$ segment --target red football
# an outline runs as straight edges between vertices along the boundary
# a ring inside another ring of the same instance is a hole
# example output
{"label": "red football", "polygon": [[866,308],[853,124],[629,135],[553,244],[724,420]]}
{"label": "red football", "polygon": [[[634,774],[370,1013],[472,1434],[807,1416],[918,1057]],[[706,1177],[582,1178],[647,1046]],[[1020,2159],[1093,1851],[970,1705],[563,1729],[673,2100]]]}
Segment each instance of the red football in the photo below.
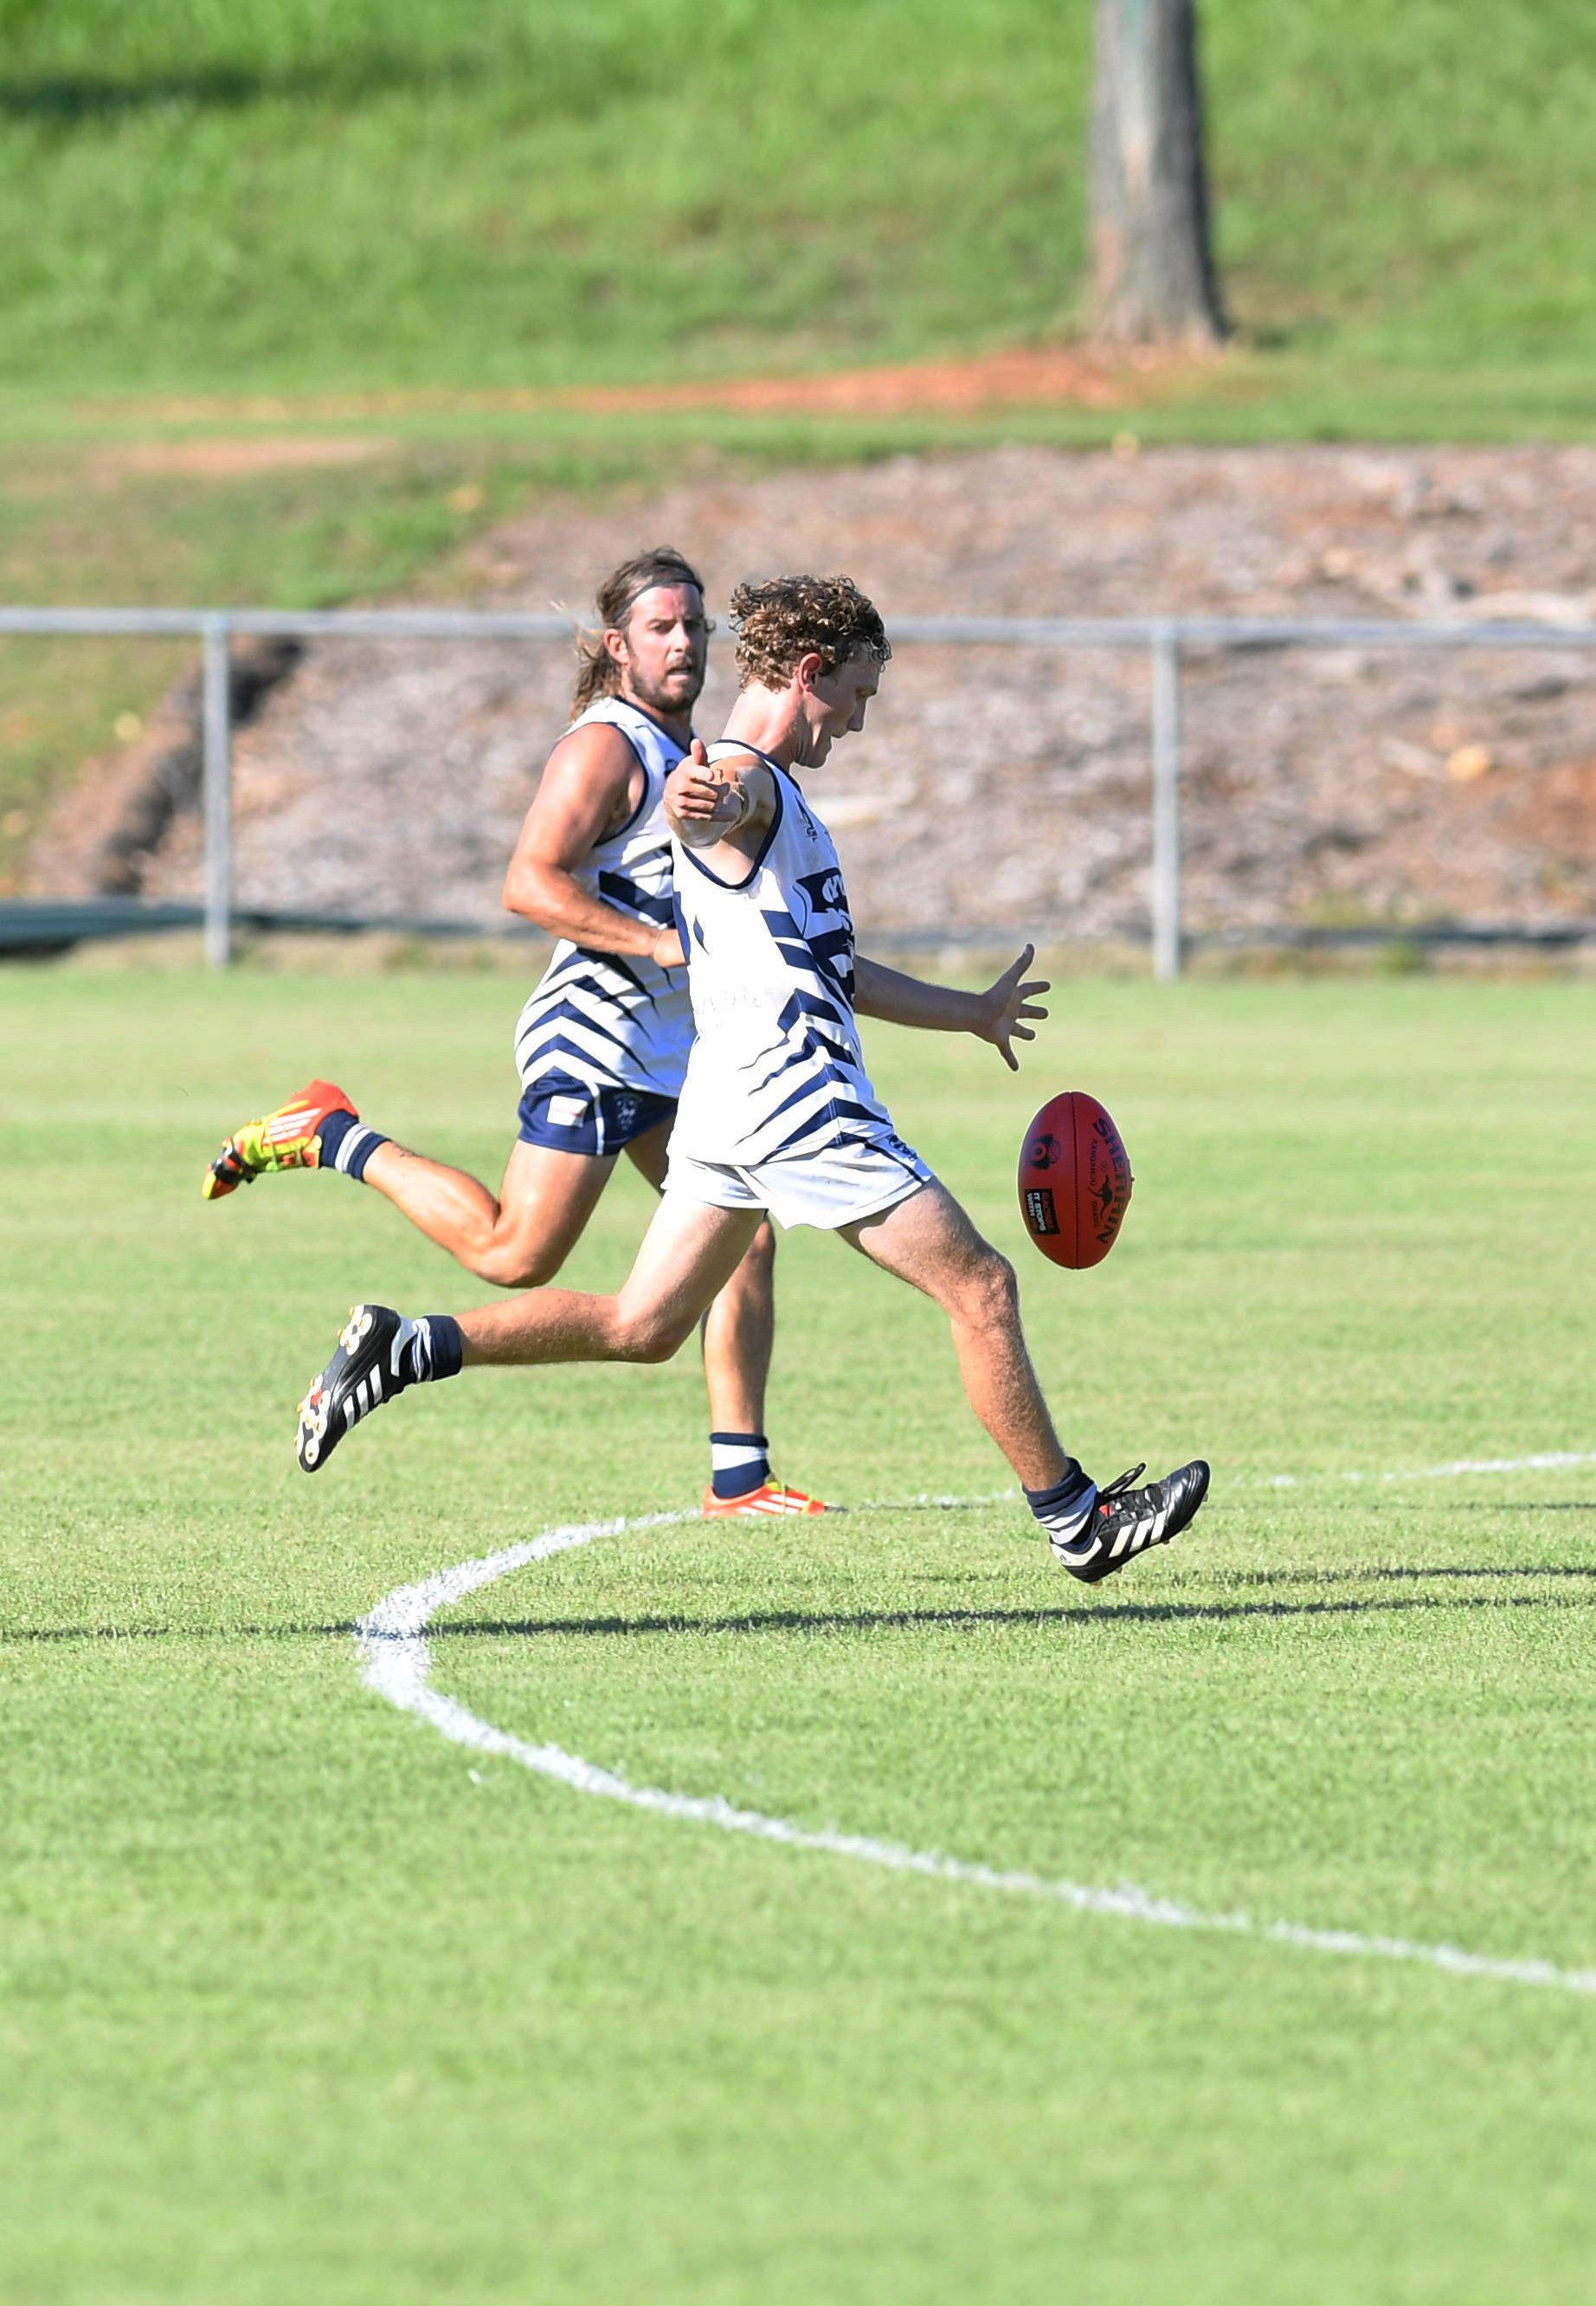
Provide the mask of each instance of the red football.
{"label": "red football", "polygon": [[1076,1270],[1094,1266],[1105,1257],[1117,1237],[1131,1196],[1133,1180],[1127,1153],[1117,1128],[1101,1104],[1086,1091],[1067,1091],[1055,1096],[1040,1109],[1025,1134],[1019,1168],[1020,1201],[1027,1228],[1037,1247],[1054,1262]]}

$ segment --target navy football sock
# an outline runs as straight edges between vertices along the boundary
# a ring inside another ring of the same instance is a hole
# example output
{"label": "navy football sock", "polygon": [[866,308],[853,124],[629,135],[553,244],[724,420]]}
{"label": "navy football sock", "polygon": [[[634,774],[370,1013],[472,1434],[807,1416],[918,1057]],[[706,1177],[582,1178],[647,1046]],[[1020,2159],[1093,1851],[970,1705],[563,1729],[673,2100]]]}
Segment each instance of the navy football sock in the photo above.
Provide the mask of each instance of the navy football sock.
{"label": "navy football sock", "polygon": [[357,1181],[363,1180],[366,1164],[378,1148],[390,1140],[345,1110],[329,1114],[318,1132],[320,1142],[319,1167],[336,1170]]}
{"label": "navy football sock", "polygon": [[1097,1499],[1097,1487],[1086,1474],[1078,1461],[1069,1459],[1064,1473],[1057,1482],[1041,1490],[1025,1490],[1026,1499],[1036,1517],[1052,1537],[1068,1540],[1079,1535],[1088,1524]]}
{"label": "navy football sock", "polygon": [[729,1499],[748,1495],[769,1481],[768,1440],[764,1435],[755,1433],[711,1432],[710,1438],[712,1459],[712,1490],[715,1498]]}
{"label": "navy football sock", "polygon": [[458,1374],[463,1365],[463,1339],[457,1320],[444,1313],[403,1320],[397,1350],[400,1377],[405,1384],[435,1381]]}

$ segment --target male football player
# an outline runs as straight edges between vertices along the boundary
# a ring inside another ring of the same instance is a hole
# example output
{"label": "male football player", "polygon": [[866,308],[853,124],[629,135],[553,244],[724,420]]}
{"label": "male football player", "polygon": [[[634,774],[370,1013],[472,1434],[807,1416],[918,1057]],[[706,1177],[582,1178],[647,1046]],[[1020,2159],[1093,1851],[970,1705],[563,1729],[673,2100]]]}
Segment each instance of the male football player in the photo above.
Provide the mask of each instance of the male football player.
{"label": "male football player", "polygon": [[1184,1529],[1202,1504],[1210,1474],[1198,1459],[1139,1489],[1140,1467],[1100,1489],[1059,1441],[1023,1341],[1014,1272],[918,1157],[897,1134],[864,1069],[856,1021],[859,1013],[933,1030],[966,1030],[991,1042],[1014,1068],[1013,1041],[1031,1039],[1045,983],[1026,979],[1030,947],[984,993],[950,991],[857,957],[837,853],[798,774],[822,768],[835,740],[861,729],[892,652],[878,612],[848,579],[793,576],[741,588],[731,602],[741,688],[723,739],[706,753],[698,746],[672,774],[665,798],[697,1029],[670,1145],[665,1193],[629,1277],[613,1297],[543,1288],[512,1304],[412,1321],[384,1307],[358,1306],[299,1412],[299,1463],[313,1472],[359,1420],[406,1387],[478,1366],[580,1360],[661,1361],[675,1353],[767,1217],[832,1230],[884,1269],[931,1296],[948,1314],[968,1399],[1016,1473],[1057,1558],[1077,1578],[1094,1584]]}
{"label": "male football player", "polygon": [[[691,716],[704,683],[709,627],[698,574],[679,552],[661,547],[621,564],[598,587],[599,638],[582,643],[571,726],[553,748],[509,864],[503,901],[559,939],[550,962],[516,1022],[516,1055],[523,1086],[518,1132],[497,1197],[474,1176],[405,1148],[363,1122],[344,1090],[320,1080],[229,1138],[202,1181],[207,1198],[221,1197],[266,1174],[320,1167],[375,1187],[430,1237],[484,1280],[521,1289],[549,1281],[561,1268],[588,1221],[622,1150],[657,1189],[694,1031],[687,978],[672,912],[671,845],[662,810],[663,784],[692,740]],[[765,1389],[772,1352],[773,1236],[768,1224],[755,1230],[704,1315],[704,1352],[713,1431],[705,1513],[755,1517],[814,1514],[822,1504],[772,1478],[764,1429]]]}

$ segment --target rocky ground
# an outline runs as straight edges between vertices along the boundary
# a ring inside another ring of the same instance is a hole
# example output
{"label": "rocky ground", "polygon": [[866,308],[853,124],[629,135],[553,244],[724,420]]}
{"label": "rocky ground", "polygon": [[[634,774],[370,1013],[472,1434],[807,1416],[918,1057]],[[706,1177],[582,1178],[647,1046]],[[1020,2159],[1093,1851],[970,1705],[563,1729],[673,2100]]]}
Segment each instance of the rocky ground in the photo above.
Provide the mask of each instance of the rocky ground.
{"label": "rocky ground", "polygon": [[[848,569],[893,615],[1212,613],[1462,620],[1498,616],[1558,626],[1596,616],[1596,449],[1139,449],[1126,440],[1114,454],[1014,449],[739,481],[678,472],[604,509],[547,504],[477,548],[474,592],[484,604],[583,607],[599,571],[643,544],[672,542],[700,563],[715,602],[742,576],[796,566]],[[1596,653],[1384,646],[1200,654],[1183,680],[1187,919],[1198,930],[1453,919],[1544,926],[1596,918]],[[899,653],[867,731],[836,753],[817,795],[840,839],[862,935],[967,933],[1009,924],[1049,936],[1145,934],[1148,848],[1148,668],[1143,653],[910,646]],[[238,892],[248,906],[495,919],[502,867],[566,707],[568,653],[558,646],[323,643],[312,646],[237,745]],[[140,872],[150,897],[198,893],[198,827],[181,811]],[[73,836],[40,850],[35,885],[81,885],[91,842],[80,810]],[[699,722],[713,734],[729,693],[730,648],[723,635]]]}

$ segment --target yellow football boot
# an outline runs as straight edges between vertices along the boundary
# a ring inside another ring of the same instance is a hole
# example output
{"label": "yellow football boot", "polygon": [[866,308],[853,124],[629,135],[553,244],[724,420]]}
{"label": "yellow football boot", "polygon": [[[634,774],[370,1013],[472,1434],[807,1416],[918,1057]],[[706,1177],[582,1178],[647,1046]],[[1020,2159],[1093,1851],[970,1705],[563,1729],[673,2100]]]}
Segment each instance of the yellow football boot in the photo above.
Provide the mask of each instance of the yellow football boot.
{"label": "yellow football boot", "polygon": [[319,1166],[321,1130],[331,1114],[346,1113],[352,1120],[358,1118],[352,1102],[342,1089],[324,1080],[313,1080],[279,1108],[245,1124],[230,1137],[205,1173],[201,1188],[205,1199],[221,1198],[267,1173]]}

